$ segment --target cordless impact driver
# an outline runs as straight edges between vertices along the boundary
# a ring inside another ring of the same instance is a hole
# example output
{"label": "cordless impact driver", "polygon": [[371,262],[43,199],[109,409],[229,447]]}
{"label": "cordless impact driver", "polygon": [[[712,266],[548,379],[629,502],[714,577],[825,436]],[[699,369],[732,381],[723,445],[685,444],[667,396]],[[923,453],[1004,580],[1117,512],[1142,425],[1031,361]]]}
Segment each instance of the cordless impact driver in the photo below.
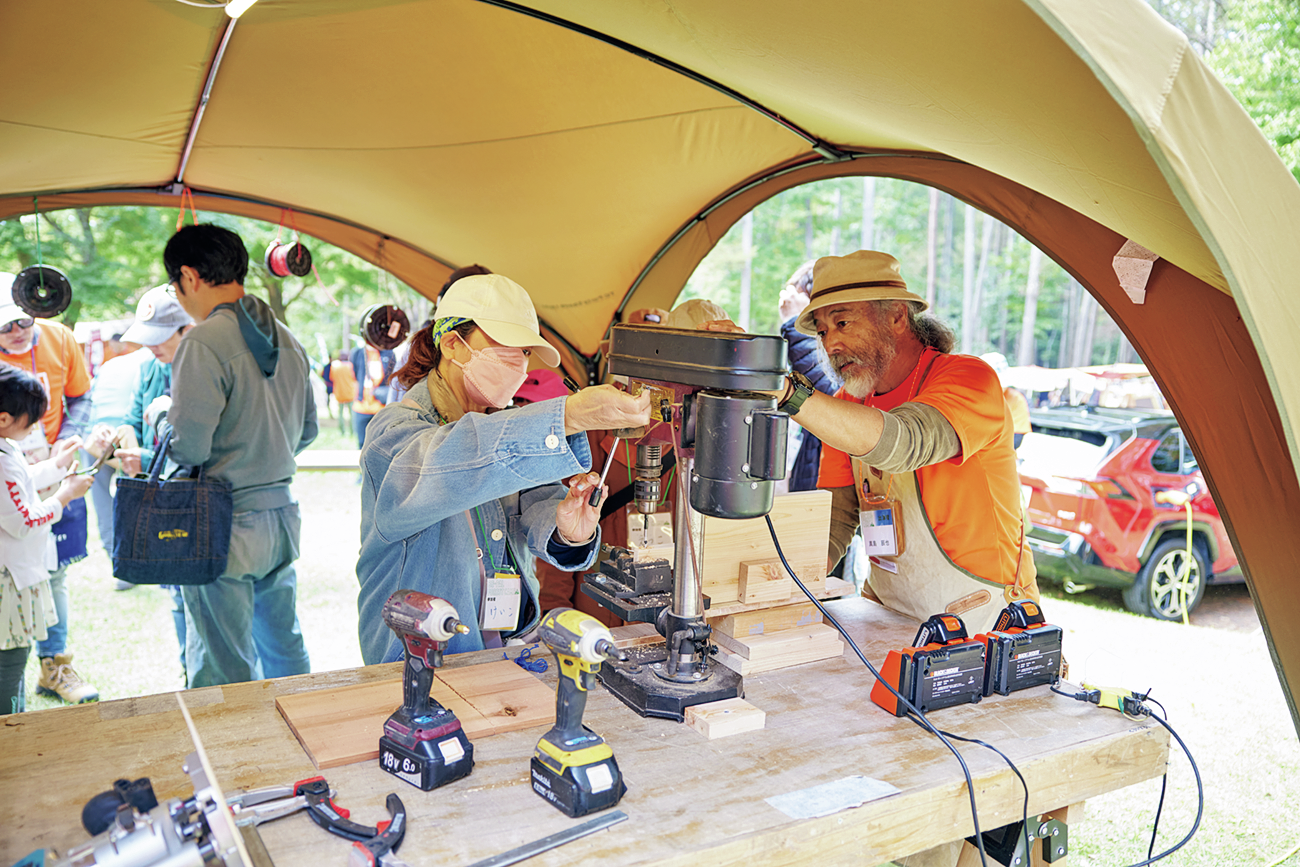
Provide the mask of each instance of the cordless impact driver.
{"label": "cordless impact driver", "polygon": [[444,599],[404,588],[396,592],[387,600],[382,610],[383,619],[403,643],[405,654],[403,681],[403,703],[386,721],[380,743],[379,763],[382,769],[424,790],[428,791],[468,775],[473,768],[473,749],[454,713],[429,696],[436,671],[441,665],[444,646],[456,633],[467,633],[470,629],[459,621],[456,609]]}
{"label": "cordless impact driver", "polygon": [[530,764],[533,791],[572,818],[614,806],[627,791],[611,749],[604,740],[581,723],[589,690],[596,682],[596,674],[604,660],[626,661],[626,654],[616,648],[608,629],[593,617],[574,609],[560,608],[543,617],[538,635],[554,653],[559,665],[555,725],[538,742]]}

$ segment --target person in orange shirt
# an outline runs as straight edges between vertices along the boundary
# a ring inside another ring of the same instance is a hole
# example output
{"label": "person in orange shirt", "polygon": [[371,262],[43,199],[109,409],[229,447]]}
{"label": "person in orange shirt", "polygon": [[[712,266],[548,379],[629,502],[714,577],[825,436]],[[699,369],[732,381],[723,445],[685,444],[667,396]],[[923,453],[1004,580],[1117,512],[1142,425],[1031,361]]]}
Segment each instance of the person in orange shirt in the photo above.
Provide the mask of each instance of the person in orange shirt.
{"label": "person in orange shirt", "polygon": [[359,448],[364,447],[366,429],[371,419],[386,406],[390,380],[396,368],[396,355],[390,350],[380,350],[368,344],[352,351],[350,358],[355,377],[357,398],[352,405],[353,426]]}
{"label": "person in orange shirt", "polygon": [[1026,546],[1011,422],[996,373],[977,357],[951,354],[952,332],[925,312],[927,302],[907,290],[895,257],[876,251],[859,251],[843,257],[824,257],[816,262],[810,303],[795,322],[799,332],[815,335],[843,386],[833,397],[817,392],[799,373],[791,374],[778,405],[824,442],[818,484],[833,493],[830,565],[839,561],[859,524],[872,563],[864,595],[871,595],[890,608],[920,620],[944,612],[960,615],[971,635],[987,629],[1008,600],[1038,597],[1034,564]]}
{"label": "person in orange shirt", "polygon": [[1013,447],[1018,449],[1025,434],[1031,432],[1031,421],[1027,399],[1019,390],[1005,383],[1009,366],[1005,356],[997,352],[991,352],[979,356],[993,368],[1003,386],[1003,397],[1012,421]]}

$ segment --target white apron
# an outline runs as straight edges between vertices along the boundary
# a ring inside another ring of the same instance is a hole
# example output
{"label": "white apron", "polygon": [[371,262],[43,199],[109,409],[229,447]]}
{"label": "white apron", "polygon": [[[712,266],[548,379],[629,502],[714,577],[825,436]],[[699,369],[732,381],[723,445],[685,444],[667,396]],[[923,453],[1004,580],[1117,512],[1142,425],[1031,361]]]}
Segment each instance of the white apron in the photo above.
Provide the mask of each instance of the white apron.
{"label": "white apron", "polygon": [[872,556],[867,580],[871,591],[886,607],[922,622],[935,614],[946,613],[960,616],[971,636],[992,628],[998,614],[1008,602],[1028,598],[1038,602],[1039,594],[1032,554],[1024,542],[1023,508],[1019,563],[1015,582],[1007,585],[977,576],[954,563],[938,543],[921,499],[918,480],[914,472],[894,474],[873,470],[859,457],[851,457],[851,465],[860,509],[866,509],[866,493],[897,499],[900,505],[902,530],[899,534],[903,549],[897,556]]}

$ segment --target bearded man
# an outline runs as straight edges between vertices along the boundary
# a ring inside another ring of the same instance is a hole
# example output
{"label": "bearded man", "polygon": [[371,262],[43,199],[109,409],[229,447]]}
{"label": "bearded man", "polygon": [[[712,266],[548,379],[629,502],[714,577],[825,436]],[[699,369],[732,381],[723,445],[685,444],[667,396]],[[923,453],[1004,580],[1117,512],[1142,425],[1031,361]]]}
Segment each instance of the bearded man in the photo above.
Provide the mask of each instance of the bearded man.
{"label": "bearded man", "polygon": [[927,302],[908,290],[894,256],[866,250],[816,261],[809,305],[796,320],[797,331],[817,337],[828,370],[833,370],[844,385],[833,397],[818,392],[798,373],[791,374],[779,406],[824,443],[817,486],[833,491],[830,568],[839,562],[859,524],[871,565],[865,594],[920,621],[943,611],[961,616],[971,635],[988,629],[1008,600],[1038,597],[1035,567],[1027,548],[1011,422],[996,372],[977,357],[951,354],[953,333],[925,311]]}

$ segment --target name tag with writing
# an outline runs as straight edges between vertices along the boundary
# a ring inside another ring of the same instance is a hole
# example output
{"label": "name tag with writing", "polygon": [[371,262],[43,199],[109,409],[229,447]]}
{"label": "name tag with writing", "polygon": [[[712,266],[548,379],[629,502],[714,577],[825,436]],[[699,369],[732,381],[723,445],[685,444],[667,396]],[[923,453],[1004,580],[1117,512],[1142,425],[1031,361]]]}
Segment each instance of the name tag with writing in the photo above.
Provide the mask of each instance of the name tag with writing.
{"label": "name tag with writing", "polygon": [[878,496],[865,497],[860,512],[860,531],[866,553],[875,556],[897,556],[903,552],[903,539],[901,523],[901,510],[899,501]]}
{"label": "name tag with writing", "polygon": [[480,625],[483,630],[494,631],[510,631],[517,628],[522,596],[522,578],[514,573],[499,572],[486,579],[481,610]]}

